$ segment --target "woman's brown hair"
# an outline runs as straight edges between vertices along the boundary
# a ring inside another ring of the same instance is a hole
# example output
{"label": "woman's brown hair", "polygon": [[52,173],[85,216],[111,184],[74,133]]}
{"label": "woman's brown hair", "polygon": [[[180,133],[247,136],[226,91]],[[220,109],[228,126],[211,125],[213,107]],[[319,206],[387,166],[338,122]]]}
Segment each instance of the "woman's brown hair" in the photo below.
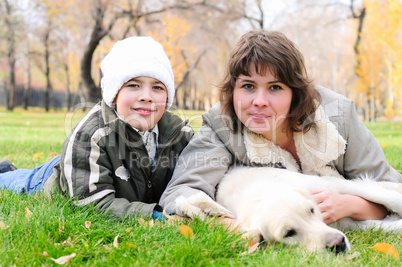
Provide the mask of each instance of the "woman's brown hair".
{"label": "woman's brown hair", "polygon": [[227,116],[232,120],[233,130],[236,133],[239,129],[238,125],[242,125],[234,112],[233,93],[237,78],[241,75],[250,76],[250,66],[254,65],[258,74],[263,75],[268,71],[272,71],[276,79],[290,87],[292,91],[292,101],[288,117],[289,129],[294,132],[307,132],[314,124],[309,116],[313,115],[317,107],[321,100],[320,96],[310,80],[308,79],[303,56],[292,41],[291,41],[283,34],[276,31],[252,30],[242,36],[233,49],[230,54],[227,63],[225,76],[220,86],[220,98],[222,113]]}

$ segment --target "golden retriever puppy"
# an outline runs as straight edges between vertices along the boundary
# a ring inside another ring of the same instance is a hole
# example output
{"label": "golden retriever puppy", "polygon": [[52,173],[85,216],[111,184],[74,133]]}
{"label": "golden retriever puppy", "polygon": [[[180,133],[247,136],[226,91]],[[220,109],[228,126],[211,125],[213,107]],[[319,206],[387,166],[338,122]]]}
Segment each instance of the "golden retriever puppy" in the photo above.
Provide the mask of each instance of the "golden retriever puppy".
{"label": "golden retriever puppy", "polygon": [[[205,193],[201,192],[188,198],[180,197],[176,200],[177,214],[204,219],[207,215],[233,217],[239,222],[240,230],[245,232],[247,237],[255,237],[260,240],[279,242],[290,245],[299,244],[311,251],[329,250],[337,253],[350,251],[350,244],[345,235],[338,230],[355,229],[381,228],[387,231],[402,232],[402,185],[388,182],[377,182],[367,179],[346,180],[337,177],[308,175],[283,169],[267,167],[240,167],[228,172],[222,179],[218,186],[216,196],[216,202]],[[338,193],[357,195],[370,201],[384,205],[393,214],[382,220],[355,221],[347,217],[330,226],[326,225],[322,220],[321,214],[308,188],[315,188],[328,189]]]}

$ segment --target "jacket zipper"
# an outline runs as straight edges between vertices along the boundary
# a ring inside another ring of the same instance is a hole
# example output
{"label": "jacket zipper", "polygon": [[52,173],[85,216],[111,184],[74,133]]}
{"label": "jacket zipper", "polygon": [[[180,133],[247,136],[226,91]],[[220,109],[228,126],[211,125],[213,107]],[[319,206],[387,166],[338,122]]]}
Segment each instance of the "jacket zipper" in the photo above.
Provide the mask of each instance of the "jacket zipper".
{"label": "jacket zipper", "polygon": [[[176,132],[174,135],[169,141],[165,147],[161,150],[160,155],[162,155],[162,153],[166,148],[167,147],[175,140],[183,128],[188,124],[187,121],[176,131]],[[150,190],[152,187],[152,181],[145,171],[142,165],[140,164],[139,164],[142,171],[147,181],[147,186]],[[159,162],[159,156],[157,159],[157,163],[156,161],[155,166],[151,171],[151,178],[153,173],[154,173]]]}
{"label": "jacket zipper", "polygon": [[[187,121],[185,121],[185,123],[178,129],[174,135],[169,141],[166,146],[162,149],[159,155],[162,155],[164,150],[168,147],[169,147],[171,143],[175,140],[183,128],[187,125]],[[159,163],[160,156],[159,158],[158,156],[157,161],[155,164],[155,166],[152,170],[151,173],[153,174],[155,172],[156,168]]]}

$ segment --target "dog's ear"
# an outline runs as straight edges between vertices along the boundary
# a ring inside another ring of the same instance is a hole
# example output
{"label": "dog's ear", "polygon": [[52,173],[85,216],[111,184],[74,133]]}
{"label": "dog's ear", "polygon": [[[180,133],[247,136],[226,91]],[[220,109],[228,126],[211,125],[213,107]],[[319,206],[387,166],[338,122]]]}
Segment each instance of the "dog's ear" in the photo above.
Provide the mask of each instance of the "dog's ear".
{"label": "dog's ear", "polygon": [[309,190],[305,188],[298,187],[294,189],[296,190],[296,191],[306,198],[314,201],[315,202],[314,198],[313,198],[312,194]]}

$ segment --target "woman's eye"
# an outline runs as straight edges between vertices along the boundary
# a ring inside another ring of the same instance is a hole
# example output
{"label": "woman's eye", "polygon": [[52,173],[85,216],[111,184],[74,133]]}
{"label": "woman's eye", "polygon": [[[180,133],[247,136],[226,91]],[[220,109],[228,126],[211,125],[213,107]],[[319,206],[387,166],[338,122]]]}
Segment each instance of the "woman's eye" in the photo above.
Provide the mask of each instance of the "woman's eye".
{"label": "woman's eye", "polygon": [[254,86],[250,84],[245,84],[241,86],[243,87],[242,88],[249,90],[254,88]]}
{"label": "woman's eye", "polygon": [[282,90],[282,87],[278,85],[272,85],[270,88],[270,89],[275,91]]}
{"label": "woman's eye", "polygon": [[129,87],[135,87],[133,88],[139,87],[139,85],[134,83],[126,85]]}

